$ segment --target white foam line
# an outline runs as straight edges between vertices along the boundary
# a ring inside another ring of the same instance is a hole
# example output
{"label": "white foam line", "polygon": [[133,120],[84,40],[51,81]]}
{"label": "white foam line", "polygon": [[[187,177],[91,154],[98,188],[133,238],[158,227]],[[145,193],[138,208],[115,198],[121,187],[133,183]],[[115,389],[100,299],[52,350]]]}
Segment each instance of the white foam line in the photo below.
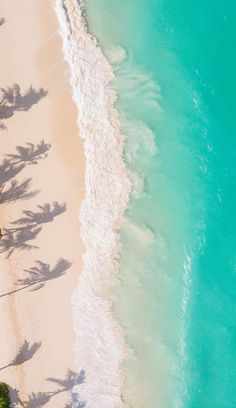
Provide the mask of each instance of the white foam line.
{"label": "white foam line", "polygon": [[112,68],[104,56],[95,38],[88,33],[84,13],[84,4],[75,0],[55,0],[55,7],[60,25],[60,31],[63,39],[64,55],[70,66],[71,74],[70,80],[73,91],[73,97],[78,108],[78,123],[80,134],[84,141],[84,147],[86,159],[85,186],[85,197],[82,204],[80,213],[81,233],[86,250],[83,260],[84,266],[79,278],[79,283],[73,295],[73,309],[77,341],[75,347],[78,370],[85,370],[86,381],[78,386],[78,390],[80,401],[86,401],[86,405],[73,405],[89,408],[113,408],[124,407],[121,396],[122,378],[120,367],[124,354],[125,347],[122,333],[120,328],[113,318],[111,312],[111,302],[104,295],[110,292],[115,270],[115,260],[118,255],[119,229],[127,203],[131,187],[128,173],[122,158],[124,138],[120,132],[120,122],[118,113],[114,106],[116,94],[111,88],[110,83],[113,77]]}

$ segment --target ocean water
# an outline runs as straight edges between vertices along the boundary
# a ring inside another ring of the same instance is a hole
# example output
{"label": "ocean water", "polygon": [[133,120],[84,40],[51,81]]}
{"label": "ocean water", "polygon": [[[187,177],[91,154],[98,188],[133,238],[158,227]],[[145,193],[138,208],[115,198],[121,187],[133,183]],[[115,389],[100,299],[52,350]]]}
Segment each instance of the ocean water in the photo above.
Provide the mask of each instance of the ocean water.
{"label": "ocean water", "polygon": [[[236,84],[235,78],[236,66],[236,4],[231,0],[201,0],[194,2],[183,0],[86,0],[85,6],[88,29],[97,39],[113,70],[112,86],[117,92],[116,108],[119,112],[122,132],[126,139],[124,158],[132,180],[133,188],[121,230],[121,239],[119,265],[115,288],[116,300],[112,312],[122,328],[126,344],[129,349],[121,367],[125,377],[122,392],[123,401],[131,408],[232,408],[236,406],[236,327],[235,323],[236,301],[236,219],[235,215],[236,203],[236,135],[235,106]],[[102,407],[120,406],[110,401]]]}

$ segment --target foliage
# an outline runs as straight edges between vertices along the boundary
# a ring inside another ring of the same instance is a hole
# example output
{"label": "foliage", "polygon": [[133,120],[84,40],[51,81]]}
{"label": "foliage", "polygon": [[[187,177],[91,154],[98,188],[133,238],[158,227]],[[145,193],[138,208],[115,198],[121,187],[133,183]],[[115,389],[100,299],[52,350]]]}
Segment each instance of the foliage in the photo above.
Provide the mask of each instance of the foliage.
{"label": "foliage", "polygon": [[8,386],[4,383],[0,383],[0,408],[10,408],[10,400]]}

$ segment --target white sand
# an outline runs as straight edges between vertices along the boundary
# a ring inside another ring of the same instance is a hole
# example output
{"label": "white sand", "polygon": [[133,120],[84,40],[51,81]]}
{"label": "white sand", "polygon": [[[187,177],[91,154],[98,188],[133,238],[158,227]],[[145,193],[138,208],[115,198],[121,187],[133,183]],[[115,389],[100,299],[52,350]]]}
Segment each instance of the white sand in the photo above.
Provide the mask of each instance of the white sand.
{"label": "white sand", "polygon": [[[31,84],[36,91],[41,87],[49,93],[26,111],[14,111],[12,116],[2,121],[8,128],[4,131],[0,130],[0,161],[1,165],[7,154],[17,154],[16,146],[27,146],[28,142],[36,146],[42,140],[51,145],[47,156],[37,160],[37,164],[26,164],[13,179],[20,183],[31,177],[30,191],[38,191],[35,196],[22,200],[0,203],[0,227],[4,229],[25,226],[26,223],[16,225],[10,224],[24,216],[23,211],[41,212],[38,206],[55,201],[61,204],[66,202],[66,210],[51,220],[45,216],[36,222],[42,228],[34,239],[25,243],[38,247],[33,249],[17,248],[7,259],[8,251],[0,253],[0,315],[1,327],[0,346],[0,381],[4,381],[17,390],[21,401],[27,401],[26,407],[37,407],[36,401],[40,400],[43,406],[61,408],[65,407],[69,397],[68,393],[73,385],[74,375],[65,382],[51,381],[47,378],[65,380],[69,370],[75,371],[73,345],[75,338],[72,319],[71,296],[82,267],[81,255],[83,250],[79,232],[78,214],[84,191],[84,165],[83,148],[76,124],[76,108],[72,101],[70,88],[68,84],[68,66],[63,60],[61,39],[57,33],[58,25],[52,2],[39,0],[1,0],[1,18],[5,18],[7,22],[0,26],[0,87],[10,87],[15,83],[19,84],[23,95]],[[33,285],[10,295],[2,296],[7,293],[23,287],[15,283],[30,276],[25,270],[36,266],[37,261],[49,264],[50,268],[43,286]],[[71,262],[71,267],[65,270],[63,275],[49,280],[50,273],[60,257]],[[21,359],[6,368],[1,368],[11,364],[26,340],[31,351],[34,343],[38,343],[32,353],[26,351]],[[12,186],[9,181],[5,184],[3,192]],[[32,223],[27,230],[32,232]],[[3,239],[1,249],[4,250]],[[14,406],[22,406],[20,402]],[[18,235],[14,232],[13,239]]]}

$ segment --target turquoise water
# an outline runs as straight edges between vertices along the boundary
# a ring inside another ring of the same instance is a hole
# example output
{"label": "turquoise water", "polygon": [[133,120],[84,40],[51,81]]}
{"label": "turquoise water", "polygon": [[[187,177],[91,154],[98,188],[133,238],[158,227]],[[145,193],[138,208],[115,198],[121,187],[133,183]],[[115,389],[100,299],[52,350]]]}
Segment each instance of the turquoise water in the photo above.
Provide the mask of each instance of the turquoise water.
{"label": "turquoise water", "polygon": [[107,56],[113,64],[115,76],[113,85],[118,93],[117,107],[121,116],[122,130],[126,136],[125,159],[134,179],[134,190],[126,215],[127,221],[121,231],[122,246],[116,304],[114,312],[124,330],[126,341],[131,350],[122,368],[126,377],[123,393],[124,400],[133,408],[210,408],[232,408],[236,406],[236,359],[235,355],[236,337],[235,315],[236,265],[235,217],[236,199],[235,189],[236,181],[235,99],[236,85],[234,78],[236,70],[236,6],[232,0],[201,0],[197,2],[164,0],[86,0],[88,28],[97,37]]}

